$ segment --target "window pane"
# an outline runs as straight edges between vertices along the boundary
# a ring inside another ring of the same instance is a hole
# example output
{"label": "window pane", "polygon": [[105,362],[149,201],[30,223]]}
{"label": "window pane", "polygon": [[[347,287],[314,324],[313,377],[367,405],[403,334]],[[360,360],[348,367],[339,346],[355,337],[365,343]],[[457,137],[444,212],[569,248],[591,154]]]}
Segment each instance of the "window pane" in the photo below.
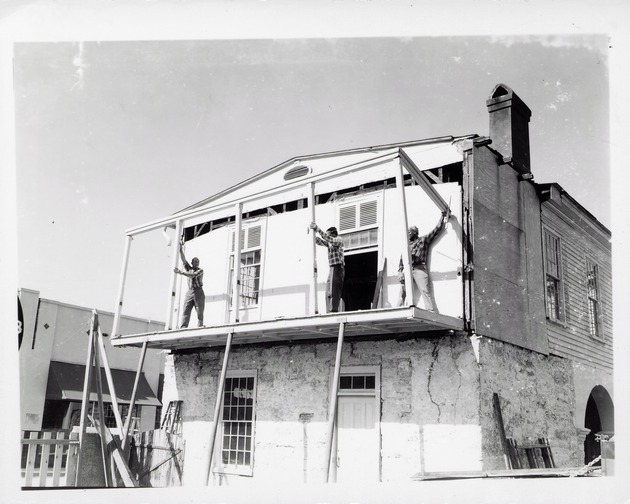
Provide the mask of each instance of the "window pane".
{"label": "window pane", "polygon": [[352,377],[350,376],[341,376],[340,379],[340,388],[343,389],[350,389],[351,387],[352,381]]}

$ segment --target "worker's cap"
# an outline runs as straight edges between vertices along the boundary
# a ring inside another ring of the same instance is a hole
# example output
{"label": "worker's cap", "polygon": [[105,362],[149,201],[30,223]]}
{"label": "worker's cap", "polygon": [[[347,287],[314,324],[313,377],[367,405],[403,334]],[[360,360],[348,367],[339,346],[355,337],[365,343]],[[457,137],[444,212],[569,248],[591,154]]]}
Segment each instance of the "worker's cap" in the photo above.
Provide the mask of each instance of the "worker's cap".
{"label": "worker's cap", "polygon": [[409,231],[412,232],[418,233],[418,229],[417,226],[411,226],[410,228],[409,226]]}
{"label": "worker's cap", "polygon": [[333,233],[338,234],[337,228],[333,226],[334,227],[330,227],[325,231],[329,234]]}

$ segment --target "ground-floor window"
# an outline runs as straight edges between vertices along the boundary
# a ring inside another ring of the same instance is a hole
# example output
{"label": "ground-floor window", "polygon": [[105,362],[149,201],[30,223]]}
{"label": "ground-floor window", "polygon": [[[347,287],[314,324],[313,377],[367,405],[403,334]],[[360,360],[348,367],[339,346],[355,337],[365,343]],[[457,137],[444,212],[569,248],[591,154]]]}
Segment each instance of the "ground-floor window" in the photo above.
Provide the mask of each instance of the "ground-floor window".
{"label": "ground-floor window", "polygon": [[250,372],[228,372],[225,383],[222,411],[222,438],[220,452],[220,459],[223,471],[236,474],[251,475],[253,471],[254,431],[256,387],[256,371]]}

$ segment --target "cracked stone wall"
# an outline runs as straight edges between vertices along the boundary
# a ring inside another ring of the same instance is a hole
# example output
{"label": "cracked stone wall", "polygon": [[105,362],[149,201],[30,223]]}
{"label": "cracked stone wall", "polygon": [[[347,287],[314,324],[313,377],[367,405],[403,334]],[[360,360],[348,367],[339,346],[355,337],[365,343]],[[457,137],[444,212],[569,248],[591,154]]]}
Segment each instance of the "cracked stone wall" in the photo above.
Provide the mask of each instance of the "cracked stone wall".
{"label": "cracked stone wall", "polygon": [[[376,366],[380,367],[381,399],[380,449],[382,481],[408,481],[410,476],[423,471],[427,462],[423,447],[427,443],[425,426],[446,425],[455,426],[479,424],[479,374],[472,347],[467,337],[453,335],[418,339],[367,341],[350,340],[344,343],[342,366]],[[254,478],[268,480],[289,478],[293,481],[323,482],[325,473],[327,420],[330,383],[335,360],[336,342],[308,343],[240,348],[235,346],[230,355],[229,370],[257,370]],[[224,354],[215,350],[170,356],[163,400],[183,400],[183,434],[186,439],[185,484],[203,484],[218,379]],[[242,483],[243,478],[227,475],[220,483],[229,484]],[[299,421],[305,413],[311,420],[307,423]],[[433,443],[437,434],[432,430]]]}
{"label": "cracked stone wall", "polygon": [[575,395],[572,365],[569,360],[537,353],[495,340],[484,338],[480,345],[481,377],[481,423],[483,431],[484,469],[505,469],[498,427],[493,411],[492,397],[495,392],[499,395],[506,435],[521,443],[540,437],[549,438],[556,467],[579,467],[583,457],[578,446],[574,420],[575,406]]}

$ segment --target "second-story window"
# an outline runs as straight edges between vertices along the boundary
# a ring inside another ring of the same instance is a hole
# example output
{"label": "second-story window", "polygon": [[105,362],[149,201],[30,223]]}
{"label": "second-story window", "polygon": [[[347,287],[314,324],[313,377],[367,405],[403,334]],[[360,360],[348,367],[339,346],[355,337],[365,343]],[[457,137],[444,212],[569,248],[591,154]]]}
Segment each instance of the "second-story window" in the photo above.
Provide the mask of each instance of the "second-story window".
{"label": "second-story window", "polygon": [[589,325],[590,334],[593,338],[602,339],[603,337],[601,329],[601,311],[599,289],[599,282],[598,265],[588,259],[586,262],[586,285],[588,305]]}
{"label": "second-story window", "polygon": [[374,199],[346,204],[339,205],[339,233],[344,243],[344,248],[346,251],[366,248],[377,246],[378,242],[378,201]]}
{"label": "second-story window", "polygon": [[546,314],[549,319],[564,323],[564,309],[562,301],[563,297],[562,294],[563,290],[561,274],[561,259],[560,238],[545,230],[543,233],[544,244],[545,292]]}
{"label": "second-story window", "polygon": [[[262,226],[259,224],[246,227],[241,230],[241,247],[240,270],[240,307],[245,308],[258,305],[260,290],[261,262],[262,255],[261,244]],[[232,293],[232,282],[234,267],[235,234],[233,231],[230,261],[230,279],[229,292]],[[230,307],[233,303],[231,297],[230,299]]]}

